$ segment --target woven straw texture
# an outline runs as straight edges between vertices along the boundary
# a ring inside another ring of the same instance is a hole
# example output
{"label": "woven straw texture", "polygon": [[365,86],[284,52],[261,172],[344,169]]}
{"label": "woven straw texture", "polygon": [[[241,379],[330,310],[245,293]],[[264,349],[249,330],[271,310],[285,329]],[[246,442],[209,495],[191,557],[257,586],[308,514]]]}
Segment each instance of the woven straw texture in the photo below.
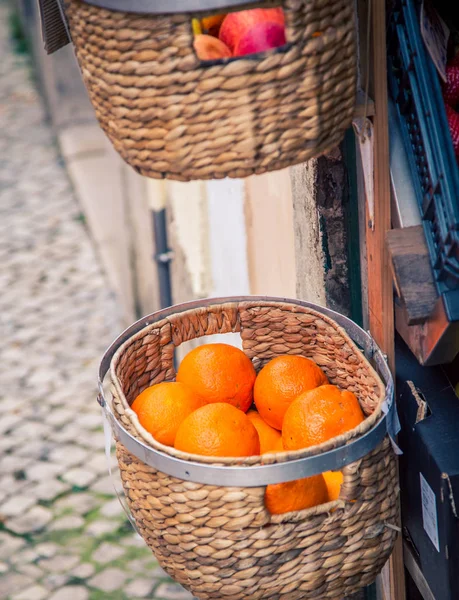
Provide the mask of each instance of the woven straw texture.
{"label": "woven straw texture", "polygon": [[[216,464],[246,465],[279,462],[312,455],[340,446],[369,430],[380,416],[384,393],[383,383],[358,348],[335,322],[314,310],[285,302],[248,301],[212,305],[179,313],[147,326],[122,345],[112,359],[111,372],[114,415],[127,431],[158,450],[185,459]],[[316,598],[340,599],[373,582],[391,552],[396,535],[392,527],[398,522],[397,503],[398,488],[395,460],[387,437],[382,444],[362,459],[343,468],[344,481],[339,500],[312,509],[280,515],[270,515],[264,507],[264,488],[219,487],[183,481],[149,467],[117,443],[117,453],[124,489],[139,531],[165,570],[199,599],[265,599],[300,600]],[[299,354],[313,359],[323,368],[331,382],[356,394],[367,417],[356,429],[325,444],[304,450],[242,459],[200,457],[180,452],[157,443],[140,425],[130,405],[138,394],[151,384],[175,378],[173,359],[175,347],[186,341],[208,335],[240,331],[244,350],[258,370],[273,357],[282,354]]]}
{"label": "woven straw texture", "polygon": [[353,117],[356,89],[356,45],[353,0],[283,0],[288,44],[283,48],[248,57],[201,63],[194,52],[191,14],[169,15],[141,15],[111,11],[86,4],[80,0],[66,0],[66,11],[77,56],[90,98],[102,127],[123,159],[146,177],[183,180],[245,177],[303,162],[332,148],[340,142]]}

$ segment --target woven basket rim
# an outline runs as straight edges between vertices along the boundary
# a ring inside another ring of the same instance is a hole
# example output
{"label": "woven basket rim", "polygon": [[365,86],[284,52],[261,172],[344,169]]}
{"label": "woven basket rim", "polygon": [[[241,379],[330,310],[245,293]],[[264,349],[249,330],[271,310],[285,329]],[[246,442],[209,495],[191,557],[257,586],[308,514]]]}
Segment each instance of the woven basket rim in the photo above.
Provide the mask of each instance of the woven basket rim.
{"label": "woven basket rim", "polygon": [[[217,301],[213,304],[205,304],[169,315],[179,314],[185,316],[210,307],[235,308],[241,307],[246,308],[258,306],[272,308],[283,306],[291,308],[292,312],[307,313],[324,321],[335,329],[350,347],[354,354],[372,377],[378,392],[378,402],[372,413],[359,425],[353,429],[324,443],[301,450],[279,452],[247,457],[210,457],[183,452],[160,443],[141,426],[137,416],[128,403],[116,374],[116,367],[121,356],[128,346],[145,335],[146,331],[158,329],[170,322],[169,316],[151,322],[126,340],[117,350],[110,361],[110,375],[112,383],[127,415],[141,440],[155,450],[183,461],[190,461],[217,466],[250,466],[255,465],[281,463],[317,455],[343,446],[372,429],[382,416],[382,407],[385,400],[385,386],[373,367],[363,354],[357,345],[343,328],[330,317],[308,306],[300,305],[286,299],[272,300],[255,300],[248,296],[244,300],[236,301]],[[115,413],[115,418],[122,429],[126,431],[121,421]],[[155,316],[154,312],[151,317]]]}

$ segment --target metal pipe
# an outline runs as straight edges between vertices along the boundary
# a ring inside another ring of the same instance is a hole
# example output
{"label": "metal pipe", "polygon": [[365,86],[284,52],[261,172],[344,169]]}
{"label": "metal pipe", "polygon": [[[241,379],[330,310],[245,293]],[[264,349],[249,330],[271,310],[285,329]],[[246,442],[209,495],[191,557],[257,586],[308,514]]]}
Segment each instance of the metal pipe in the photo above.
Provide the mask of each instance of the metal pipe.
{"label": "metal pipe", "polygon": [[172,295],[170,269],[170,263],[173,258],[173,253],[168,246],[167,232],[166,209],[162,208],[159,210],[153,210],[152,214],[155,249],[154,259],[155,259],[157,266],[159,292],[161,308],[166,308],[172,305]]}
{"label": "metal pipe", "polygon": [[173,253],[168,245],[166,208],[167,202],[167,192],[166,183],[161,180],[146,179],[146,188],[149,207],[151,209],[153,234],[154,240],[154,253],[153,258],[156,262],[157,268],[158,281],[160,304],[160,308],[169,308],[172,304],[172,292],[170,270],[170,263],[173,258]]}

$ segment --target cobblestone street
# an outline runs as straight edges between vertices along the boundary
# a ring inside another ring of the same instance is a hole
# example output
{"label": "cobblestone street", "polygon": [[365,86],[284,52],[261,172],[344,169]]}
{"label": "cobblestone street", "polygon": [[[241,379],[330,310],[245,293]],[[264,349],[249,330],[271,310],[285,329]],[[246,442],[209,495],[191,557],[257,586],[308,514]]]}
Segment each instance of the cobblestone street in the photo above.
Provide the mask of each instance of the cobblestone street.
{"label": "cobblestone street", "polygon": [[0,1],[0,214],[0,436],[0,598],[11,600],[133,600],[137,599],[188,600],[191,596],[167,577],[141,539],[134,534],[115,496],[107,472],[101,416],[95,401],[98,363],[106,346],[121,331],[116,305],[100,267],[49,127],[44,120],[44,112],[35,88],[29,58],[16,54],[8,35],[8,6]]}

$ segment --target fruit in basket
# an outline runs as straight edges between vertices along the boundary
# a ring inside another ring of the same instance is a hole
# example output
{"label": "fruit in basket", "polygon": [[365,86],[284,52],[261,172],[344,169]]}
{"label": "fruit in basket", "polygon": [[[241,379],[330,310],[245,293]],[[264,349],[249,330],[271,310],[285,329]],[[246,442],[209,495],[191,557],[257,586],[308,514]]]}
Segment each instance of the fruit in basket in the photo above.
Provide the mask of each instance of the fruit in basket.
{"label": "fruit in basket", "polygon": [[193,18],[192,21],[192,29],[194,36],[196,36],[202,34],[201,21],[200,23],[199,19]]}
{"label": "fruit in basket", "polygon": [[195,394],[200,396],[207,403],[226,402],[245,412],[250,408],[253,398],[253,388],[256,377],[256,372],[250,359],[238,348],[227,344],[215,343],[196,347],[185,356],[179,366],[176,379],[190,388]]}
{"label": "fruit in basket", "polygon": [[258,411],[265,422],[276,429],[281,430],[285,413],[294,399],[302,393],[329,382],[327,377],[319,366],[313,361],[305,357],[293,355],[282,355],[273,359],[262,368],[256,379],[254,389],[254,400]]}
{"label": "fruit in basket", "polygon": [[459,102],[459,65],[455,64],[451,65],[451,64],[446,67],[446,74],[447,80],[443,84],[443,95],[445,103],[450,106],[454,108]]}
{"label": "fruit in basket", "polygon": [[286,43],[285,30],[283,26],[276,23],[267,23],[263,22],[253,26],[250,31],[240,38],[233,52],[233,56],[242,56],[264,51],[282,46]]}
{"label": "fruit in basket", "polygon": [[201,19],[201,27],[204,32],[212,36],[218,37],[219,32],[221,25],[223,21],[227,14],[218,14],[216,15],[212,15]]}
{"label": "fruit in basket", "polygon": [[274,448],[274,452],[283,452],[284,450],[282,439],[282,437],[280,437],[276,444]]}
{"label": "fruit in basket", "polygon": [[327,487],[328,493],[328,500],[331,501],[337,500],[340,494],[341,488],[343,481],[343,473],[340,471],[329,471],[324,473],[323,472],[323,476]]}
{"label": "fruit in basket", "polygon": [[328,493],[326,484],[323,476],[320,474],[306,478],[283,483],[267,485],[265,493],[265,505],[268,511],[272,514],[281,514],[289,512],[302,510],[328,502]]}
{"label": "fruit in basket", "polygon": [[357,427],[365,418],[356,396],[348,390],[341,390],[333,385],[323,385],[314,389],[300,395],[294,400],[286,411],[283,423],[282,434],[283,445],[286,450],[297,450],[320,444],[338,436]]}
{"label": "fruit in basket", "polygon": [[217,38],[206,34],[195,35],[193,44],[197,55],[200,60],[214,60],[231,57],[232,55],[228,47]]}
{"label": "fruit in basket", "polygon": [[446,113],[450,131],[453,146],[456,158],[459,160],[459,113],[452,108],[448,105],[445,105]]}
{"label": "fruit in basket", "polygon": [[136,414],[141,425],[159,442],[173,447],[178,429],[184,419],[204,404],[201,398],[183,384],[174,382],[163,382],[147,388],[135,399],[131,407]]}
{"label": "fruit in basket", "polygon": [[184,452],[206,456],[225,457],[242,457],[260,454],[260,445],[259,438],[256,428],[245,413],[228,403],[212,403],[201,407],[185,418],[178,430],[175,441],[175,448]]}
{"label": "fruit in basket", "polygon": [[286,43],[285,34],[285,20],[282,8],[272,8],[266,9],[256,8],[254,9],[240,11],[228,14],[221,25],[219,33],[219,39],[226,44],[234,56],[239,56],[263,51],[280,46]]}
{"label": "fruit in basket", "polygon": [[281,433],[269,425],[263,420],[258,412],[254,410],[250,410],[247,415],[255,427],[258,433],[260,442],[260,454],[276,451],[278,444],[282,442]]}

